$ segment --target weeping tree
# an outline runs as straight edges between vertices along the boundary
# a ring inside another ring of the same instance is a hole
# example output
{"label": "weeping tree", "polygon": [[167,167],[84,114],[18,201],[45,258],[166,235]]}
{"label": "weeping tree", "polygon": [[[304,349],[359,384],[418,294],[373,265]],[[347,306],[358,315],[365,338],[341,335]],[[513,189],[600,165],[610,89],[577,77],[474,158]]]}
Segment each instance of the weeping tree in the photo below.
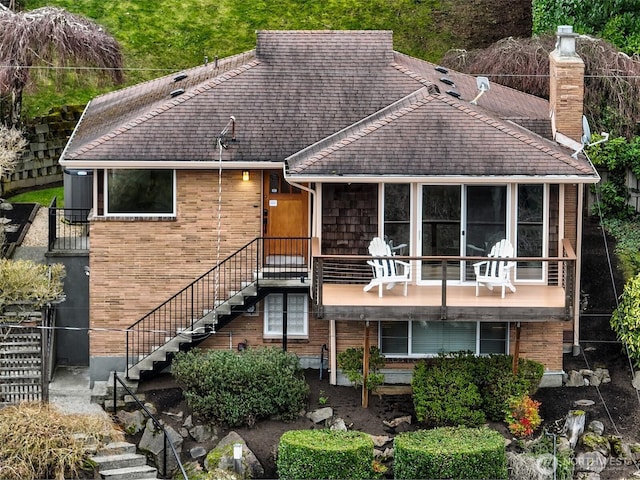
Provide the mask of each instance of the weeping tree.
{"label": "weeping tree", "polygon": [[99,25],[85,18],[59,8],[45,7],[29,11],[15,12],[0,4],[0,122],[7,126],[19,126],[23,92],[29,83],[32,67],[40,65],[66,67],[70,65],[96,67],[109,76],[116,84],[124,81],[122,71],[123,59],[119,43]]}
{"label": "weeping tree", "polygon": [[[0,195],[3,193],[3,187],[2,180],[15,169],[15,166],[20,156],[26,147],[27,143],[21,131],[0,124]],[[8,223],[3,214],[4,211],[12,209],[11,204],[0,198],[0,255],[1,257],[5,236],[5,224]]]}
{"label": "weeping tree", "polygon": [[[597,131],[608,131],[614,135],[620,135],[630,138],[635,135],[637,126],[640,121],[640,104],[637,100],[640,96],[640,58],[636,56],[631,57],[621,52],[614,46],[604,40],[586,36],[579,36],[576,43],[576,50],[585,63],[585,113]],[[544,34],[530,38],[507,38],[499,41],[487,48],[469,51],[463,50],[453,50],[447,53],[441,62],[445,66],[467,73],[488,76],[492,81],[548,99],[549,91],[549,54],[555,47],[555,34]]]}

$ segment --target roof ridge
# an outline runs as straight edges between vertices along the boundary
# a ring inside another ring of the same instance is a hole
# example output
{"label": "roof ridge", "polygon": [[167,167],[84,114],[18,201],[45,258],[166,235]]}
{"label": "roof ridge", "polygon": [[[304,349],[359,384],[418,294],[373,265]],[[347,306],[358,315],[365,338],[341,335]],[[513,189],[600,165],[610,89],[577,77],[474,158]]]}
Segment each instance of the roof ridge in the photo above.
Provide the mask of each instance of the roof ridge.
{"label": "roof ridge", "polygon": [[298,170],[302,166],[306,167],[312,165],[327,155],[386,125],[430,101],[435,99],[428,86],[424,86],[399,100],[385,107],[349,126],[299,151],[284,160],[287,165],[297,157],[312,153],[307,160],[290,171]]}
{"label": "roof ridge", "polygon": [[[408,76],[412,79],[417,81],[430,89],[431,94],[439,94],[440,90],[438,86],[418,73],[412,70],[407,67],[401,65],[396,62],[392,62],[391,66],[400,72]],[[399,53],[394,50],[393,53]]]}

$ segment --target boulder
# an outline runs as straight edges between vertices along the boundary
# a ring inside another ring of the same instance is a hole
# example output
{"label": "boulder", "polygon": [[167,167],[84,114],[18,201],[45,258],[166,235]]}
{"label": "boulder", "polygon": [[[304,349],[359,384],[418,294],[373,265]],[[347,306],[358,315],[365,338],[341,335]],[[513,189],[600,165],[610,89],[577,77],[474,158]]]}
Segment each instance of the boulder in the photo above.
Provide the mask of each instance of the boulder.
{"label": "boulder", "polygon": [[188,430],[190,435],[196,442],[200,443],[204,443],[213,440],[215,441],[217,438],[217,431],[213,428],[207,425],[196,425]]}
{"label": "boulder", "polygon": [[330,407],[326,407],[307,413],[306,416],[308,418],[314,423],[318,423],[327,420],[333,416],[333,409]]}
{"label": "boulder", "polygon": [[607,457],[596,451],[591,452],[584,452],[577,455],[575,459],[575,466],[576,472],[586,472],[601,473],[605,468],[607,464]]}
{"label": "boulder", "polygon": [[130,412],[124,410],[120,410],[117,414],[118,421],[121,423],[125,432],[130,435],[134,435],[142,431],[145,426],[146,420],[146,416],[142,410],[137,410]]}
{"label": "boulder", "polygon": [[390,436],[380,435],[370,435],[374,444],[374,446],[380,448],[384,446],[386,444],[392,441],[392,439]]}
{"label": "boulder", "polygon": [[611,446],[609,441],[606,437],[597,434],[593,432],[586,432],[581,438],[581,443],[584,449],[588,452],[600,452],[603,456],[608,457],[611,452]]}
{"label": "boulder", "polygon": [[242,458],[239,463],[239,474],[244,478],[262,478],[264,475],[264,469],[253,452],[247,447],[245,441],[234,431],[232,431],[220,441],[207,455],[204,464],[208,472],[216,469],[231,470],[235,469],[233,454],[234,444],[242,444]]}
{"label": "boulder", "polygon": [[587,431],[595,433],[597,435],[603,435],[604,433],[604,425],[601,421],[595,420],[589,423],[587,427]]}
{"label": "boulder", "polygon": [[[167,472],[164,471],[164,463],[165,447],[164,434],[162,430],[156,428],[152,420],[149,419],[139,444],[138,448],[143,451],[150,453],[157,469],[161,476],[165,477],[177,467],[177,462],[170,448],[166,453],[166,458]],[[174,429],[167,425],[163,425],[167,435],[167,439],[174,447],[179,456],[182,449],[183,438]]]}
{"label": "boulder", "polygon": [[191,458],[196,459],[202,457],[204,457],[207,453],[207,452],[205,448],[201,446],[196,446],[192,448],[189,451]]}
{"label": "boulder", "polygon": [[580,387],[585,386],[585,380],[583,376],[579,371],[571,370],[568,374],[565,386],[570,387]]}
{"label": "boulder", "polygon": [[343,431],[347,431],[347,427],[343,419],[338,417],[336,418],[332,418],[327,420],[327,426],[328,424],[330,430]]}

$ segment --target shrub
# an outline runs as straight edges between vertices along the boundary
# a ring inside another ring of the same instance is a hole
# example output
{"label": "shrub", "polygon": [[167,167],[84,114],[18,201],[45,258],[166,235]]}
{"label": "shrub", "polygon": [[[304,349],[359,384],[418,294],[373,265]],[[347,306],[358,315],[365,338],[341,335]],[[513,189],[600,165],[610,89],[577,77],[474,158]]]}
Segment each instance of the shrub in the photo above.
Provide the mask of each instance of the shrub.
{"label": "shrub", "polygon": [[640,365],[640,273],[626,283],[618,305],[614,311],[610,320],[610,324],[617,337],[626,347],[628,356],[636,366]]}
{"label": "shrub", "polygon": [[527,395],[516,397],[512,397],[508,402],[508,406],[506,410],[505,420],[511,433],[518,438],[523,438],[532,435],[536,429],[540,426],[542,420],[539,413],[540,402],[533,400]]}
{"label": "shrub", "polygon": [[502,421],[504,417],[504,412],[510,397],[527,394],[532,395],[536,391],[544,372],[544,366],[538,362],[526,359],[519,359],[517,375],[513,376],[513,357],[509,355],[492,355],[484,357],[474,357],[470,360],[474,371],[474,375],[482,397],[482,408],[488,418],[494,421]]}
{"label": "shrub", "polygon": [[394,438],[394,477],[399,479],[434,478],[465,479],[477,479],[482,478],[507,479],[507,466],[504,439],[498,432],[485,428],[446,427],[402,433]]}
{"label": "shrub", "polygon": [[70,415],[61,413],[53,406],[37,403],[21,403],[21,404],[0,409],[0,477],[4,480],[18,480],[40,478],[77,478],[88,473],[83,471],[88,465],[88,456],[87,445],[92,443],[99,444],[109,441],[119,441],[124,437],[107,416],[79,414]]}
{"label": "shrub", "polygon": [[50,302],[64,298],[63,281],[65,274],[65,268],[63,264],[46,265],[27,260],[16,260],[0,259],[0,299],[0,312],[8,305],[16,303],[27,303],[30,310],[38,309]]}
{"label": "shrub", "polygon": [[[356,387],[363,385],[363,360],[364,348],[349,348],[337,354],[337,363],[339,368],[342,369],[348,380]],[[378,347],[372,346],[369,351],[369,372],[366,381],[367,389],[372,390],[384,382],[384,375],[378,372],[385,364],[385,360]]]}
{"label": "shrub", "polygon": [[451,359],[438,358],[431,366],[423,361],[419,362],[414,369],[412,381],[414,407],[417,419],[431,426],[455,426],[459,425],[472,426],[477,426],[485,421],[485,416],[481,409],[482,399],[478,388],[474,382],[471,371],[465,363]]}
{"label": "shrub", "polygon": [[276,418],[286,421],[294,420],[300,411],[306,404],[309,388],[304,378],[303,372],[295,355],[276,348],[250,348],[242,352],[223,350],[213,350],[203,351],[196,349],[186,352],[177,352],[172,365],[172,371],[177,381],[184,389],[185,398],[195,414],[216,424],[225,426],[252,425],[259,419],[268,418]]}
{"label": "shrub", "polygon": [[277,466],[279,478],[284,479],[368,479],[376,476],[373,467],[374,458],[373,451],[373,441],[367,433],[353,431],[305,430],[293,430],[284,433],[280,439],[277,458]]}

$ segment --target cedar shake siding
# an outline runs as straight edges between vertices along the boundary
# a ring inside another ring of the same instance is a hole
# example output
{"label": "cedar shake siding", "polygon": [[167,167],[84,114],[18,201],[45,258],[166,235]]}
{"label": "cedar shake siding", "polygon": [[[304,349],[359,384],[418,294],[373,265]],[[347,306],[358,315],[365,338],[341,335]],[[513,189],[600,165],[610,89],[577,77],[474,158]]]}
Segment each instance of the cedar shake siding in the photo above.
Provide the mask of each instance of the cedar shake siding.
{"label": "cedar shake siding", "polygon": [[378,229],[377,221],[378,215],[378,185],[372,184],[325,184],[322,189],[322,252],[327,255],[366,255],[370,240],[377,235]]}

